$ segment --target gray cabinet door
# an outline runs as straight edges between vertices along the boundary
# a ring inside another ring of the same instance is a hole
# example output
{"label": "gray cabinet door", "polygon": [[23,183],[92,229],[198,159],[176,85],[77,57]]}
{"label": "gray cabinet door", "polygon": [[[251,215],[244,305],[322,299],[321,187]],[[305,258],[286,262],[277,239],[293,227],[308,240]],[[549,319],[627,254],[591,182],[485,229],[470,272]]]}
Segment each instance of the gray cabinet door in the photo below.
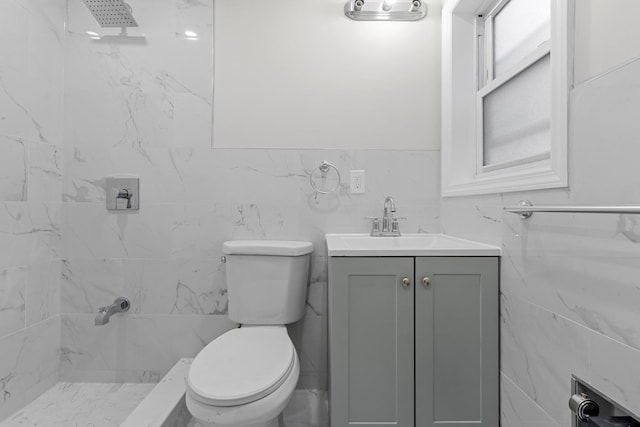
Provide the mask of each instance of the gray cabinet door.
{"label": "gray cabinet door", "polygon": [[[414,258],[332,257],[329,263],[329,327],[330,349],[330,406],[332,427],[341,427],[355,425],[359,427],[379,427],[383,426],[412,427],[414,423],[414,379],[413,288]],[[406,288],[401,282],[406,277],[412,282]]]}
{"label": "gray cabinet door", "polygon": [[[495,427],[499,425],[499,308],[499,285],[498,281],[499,259],[495,257],[425,257],[416,259],[415,293],[416,315],[416,427],[444,426],[469,427]],[[428,278],[428,284],[423,284],[423,278]]]}

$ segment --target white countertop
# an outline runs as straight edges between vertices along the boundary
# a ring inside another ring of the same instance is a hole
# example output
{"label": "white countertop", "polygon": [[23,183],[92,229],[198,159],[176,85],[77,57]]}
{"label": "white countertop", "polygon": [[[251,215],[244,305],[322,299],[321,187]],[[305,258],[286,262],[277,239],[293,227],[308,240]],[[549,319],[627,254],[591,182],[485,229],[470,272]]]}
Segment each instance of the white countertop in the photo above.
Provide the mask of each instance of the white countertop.
{"label": "white countertop", "polygon": [[326,239],[329,256],[353,257],[360,256],[500,256],[501,249],[495,246],[454,237],[442,234],[412,233],[403,234],[399,237],[373,237],[368,234],[359,234],[339,233],[337,234],[326,234]]}

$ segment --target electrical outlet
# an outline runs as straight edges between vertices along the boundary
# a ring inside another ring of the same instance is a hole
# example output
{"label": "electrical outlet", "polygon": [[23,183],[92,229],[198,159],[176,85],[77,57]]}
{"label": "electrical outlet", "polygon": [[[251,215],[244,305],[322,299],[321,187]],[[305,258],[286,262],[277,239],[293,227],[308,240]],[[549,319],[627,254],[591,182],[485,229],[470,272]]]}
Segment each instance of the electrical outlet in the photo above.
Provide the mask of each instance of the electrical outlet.
{"label": "electrical outlet", "polygon": [[350,170],[350,190],[351,194],[365,194],[365,170]]}

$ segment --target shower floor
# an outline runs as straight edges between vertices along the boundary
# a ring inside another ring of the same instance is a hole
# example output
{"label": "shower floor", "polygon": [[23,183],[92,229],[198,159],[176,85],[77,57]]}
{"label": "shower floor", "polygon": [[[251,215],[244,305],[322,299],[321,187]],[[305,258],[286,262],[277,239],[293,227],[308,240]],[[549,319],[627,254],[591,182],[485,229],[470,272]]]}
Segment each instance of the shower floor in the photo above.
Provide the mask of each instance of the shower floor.
{"label": "shower floor", "polygon": [[157,384],[137,383],[74,383],[60,382],[29,404],[0,423],[0,427],[43,427],[73,427],[80,426],[103,427],[118,427]]}

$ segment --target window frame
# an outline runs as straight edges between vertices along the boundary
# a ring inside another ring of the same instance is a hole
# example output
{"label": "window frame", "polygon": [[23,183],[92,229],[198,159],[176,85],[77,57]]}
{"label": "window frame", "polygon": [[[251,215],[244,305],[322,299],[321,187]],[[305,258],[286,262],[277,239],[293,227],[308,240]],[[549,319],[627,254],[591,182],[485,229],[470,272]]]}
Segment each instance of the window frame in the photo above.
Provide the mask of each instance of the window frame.
{"label": "window frame", "polygon": [[[497,79],[489,79],[485,74],[484,60],[486,47],[484,23],[486,15],[496,14],[508,1],[482,0],[450,0],[443,6],[442,97],[442,196],[445,197],[563,187],[568,186],[568,102],[572,76],[573,16],[574,0],[551,0],[551,40],[538,47],[507,73]],[[551,55],[551,141],[549,153],[487,166],[483,166],[482,123],[482,98],[545,56]],[[490,71],[492,66],[487,64]]]}

